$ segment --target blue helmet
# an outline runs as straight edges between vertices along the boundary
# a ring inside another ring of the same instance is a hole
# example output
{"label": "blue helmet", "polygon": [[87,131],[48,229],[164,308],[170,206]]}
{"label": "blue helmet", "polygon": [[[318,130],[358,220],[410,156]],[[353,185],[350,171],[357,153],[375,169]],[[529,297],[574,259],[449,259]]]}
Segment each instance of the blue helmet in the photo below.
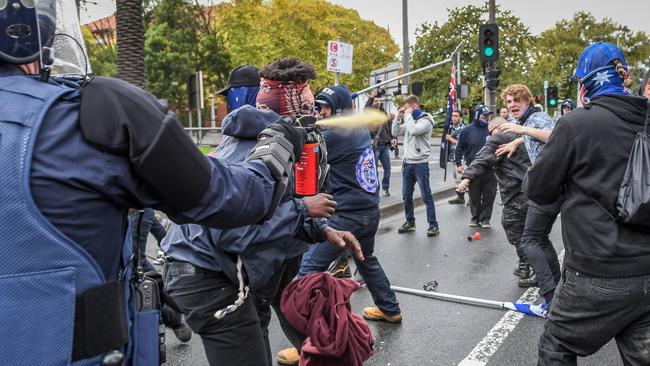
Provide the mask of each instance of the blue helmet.
{"label": "blue helmet", "polygon": [[16,64],[25,64],[39,59],[43,47],[51,46],[56,29],[56,0],[0,0],[0,61]]}
{"label": "blue helmet", "polygon": [[601,71],[605,68],[612,66],[611,62],[616,59],[620,60],[622,64],[627,67],[627,63],[624,54],[620,48],[613,44],[604,42],[596,42],[585,48],[579,57],[577,66],[573,76],[584,80],[595,74],[596,71]]}
{"label": "blue helmet", "polygon": [[561,107],[563,108],[566,107],[570,108],[571,110],[575,109],[575,103],[570,99],[565,99],[562,103]]}

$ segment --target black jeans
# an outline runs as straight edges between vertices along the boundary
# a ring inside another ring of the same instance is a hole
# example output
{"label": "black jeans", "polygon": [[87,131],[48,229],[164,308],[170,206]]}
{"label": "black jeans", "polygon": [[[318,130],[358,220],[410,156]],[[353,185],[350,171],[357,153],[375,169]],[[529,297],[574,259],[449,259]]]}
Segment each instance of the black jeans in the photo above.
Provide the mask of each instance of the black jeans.
{"label": "black jeans", "polygon": [[637,366],[650,365],[650,275],[626,278],[602,278],[588,277],[574,271],[566,269],[557,290],[538,347],[538,366],[576,365],[576,356],[587,356],[593,354],[615,337],[624,365]]}
{"label": "black jeans", "polygon": [[231,281],[221,272],[216,272],[205,270],[184,262],[172,262],[168,264],[167,276],[168,280],[167,289],[182,311],[186,316],[186,320],[191,329],[201,336],[209,363],[213,366],[271,366],[268,362],[263,334],[256,308],[253,300],[250,295],[238,309],[219,320],[215,319],[213,315],[216,311],[234,303],[238,292],[238,286]]}
{"label": "black jeans", "polygon": [[470,207],[471,217],[472,220],[477,220],[480,222],[489,222],[492,215],[493,206],[496,195],[497,182],[494,173],[490,172],[473,181],[469,188]]}
{"label": "black jeans", "polygon": [[550,205],[539,205],[531,201],[529,203],[525,226],[523,234],[521,238],[521,244],[525,250],[526,256],[536,275],[541,294],[546,295],[554,291],[560,278],[561,274],[560,266],[557,255],[549,236],[562,204],[564,200],[559,200],[555,203]]}
{"label": "black jeans", "polygon": [[514,246],[520,262],[526,262],[526,252],[521,242],[522,235],[524,230],[528,208],[528,204],[522,192],[505,204],[502,210],[502,225],[509,243]]}
{"label": "black jeans", "polygon": [[287,320],[280,308],[281,296],[284,289],[295,277],[300,267],[301,260],[302,256],[297,256],[286,260],[280,269],[274,273],[272,277],[268,280],[263,289],[254,290],[253,294],[264,339],[266,352],[267,361],[269,365],[273,365],[273,355],[271,352],[268,334],[268,328],[271,318],[271,306],[275,312],[281,327],[285,335],[294,347],[300,350],[305,337],[302,333],[298,332]]}

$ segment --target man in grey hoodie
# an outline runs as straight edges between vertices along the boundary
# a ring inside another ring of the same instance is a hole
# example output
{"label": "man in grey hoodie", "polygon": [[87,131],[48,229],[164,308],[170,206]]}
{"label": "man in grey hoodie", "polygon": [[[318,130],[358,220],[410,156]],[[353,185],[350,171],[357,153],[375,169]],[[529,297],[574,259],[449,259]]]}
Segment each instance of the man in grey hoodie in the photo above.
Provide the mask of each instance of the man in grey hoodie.
{"label": "man in grey hoodie", "polygon": [[439,232],[434,203],[429,182],[429,167],[428,163],[430,152],[430,139],[434,123],[433,116],[420,110],[420,103],[418,97],[414,95],[410,95],[404,99],[404,106],[400,108],[392,127],[392,136],[404,135],[403,170],[402,168],[403,182],[402,194],[405,208],[406,222],[399,228],[398,233],[412,232],[416,230],[413,201],[413,193],[416,181],[419,187],[426,208],[429,227],[427,236],[437,236]]}

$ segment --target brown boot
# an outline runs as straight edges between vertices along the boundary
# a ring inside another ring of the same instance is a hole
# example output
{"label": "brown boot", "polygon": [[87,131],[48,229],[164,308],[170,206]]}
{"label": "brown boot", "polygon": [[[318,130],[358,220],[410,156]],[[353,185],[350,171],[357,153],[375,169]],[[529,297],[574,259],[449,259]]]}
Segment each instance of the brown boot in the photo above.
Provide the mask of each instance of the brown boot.
{"label": "brown boot", "polygon": [[278,352],[276,360],[280,365],[299,365],[300,356],[296,348],[291,347],[282,350]]}

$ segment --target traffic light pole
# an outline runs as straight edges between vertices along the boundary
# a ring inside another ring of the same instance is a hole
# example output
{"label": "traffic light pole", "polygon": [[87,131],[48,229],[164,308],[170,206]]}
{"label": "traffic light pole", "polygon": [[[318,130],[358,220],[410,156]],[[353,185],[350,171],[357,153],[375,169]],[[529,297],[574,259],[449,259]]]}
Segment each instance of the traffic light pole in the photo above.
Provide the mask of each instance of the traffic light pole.
{"label": "traffic light pole", "polygon": [[[487,79],[488,75],[493,75],[492,71],[496,71],[498,67],[496,60],[491,62],[486,62],[485,73],[486,78],[485,95],[485,104],[489,106],[490,110],[496,115],[497,114],[496,107],[496,101],[497,87],[488,85]],[[496,24],[495,16],[496,8],[495,4],[495,0],[489,0],[489,24]]]}

